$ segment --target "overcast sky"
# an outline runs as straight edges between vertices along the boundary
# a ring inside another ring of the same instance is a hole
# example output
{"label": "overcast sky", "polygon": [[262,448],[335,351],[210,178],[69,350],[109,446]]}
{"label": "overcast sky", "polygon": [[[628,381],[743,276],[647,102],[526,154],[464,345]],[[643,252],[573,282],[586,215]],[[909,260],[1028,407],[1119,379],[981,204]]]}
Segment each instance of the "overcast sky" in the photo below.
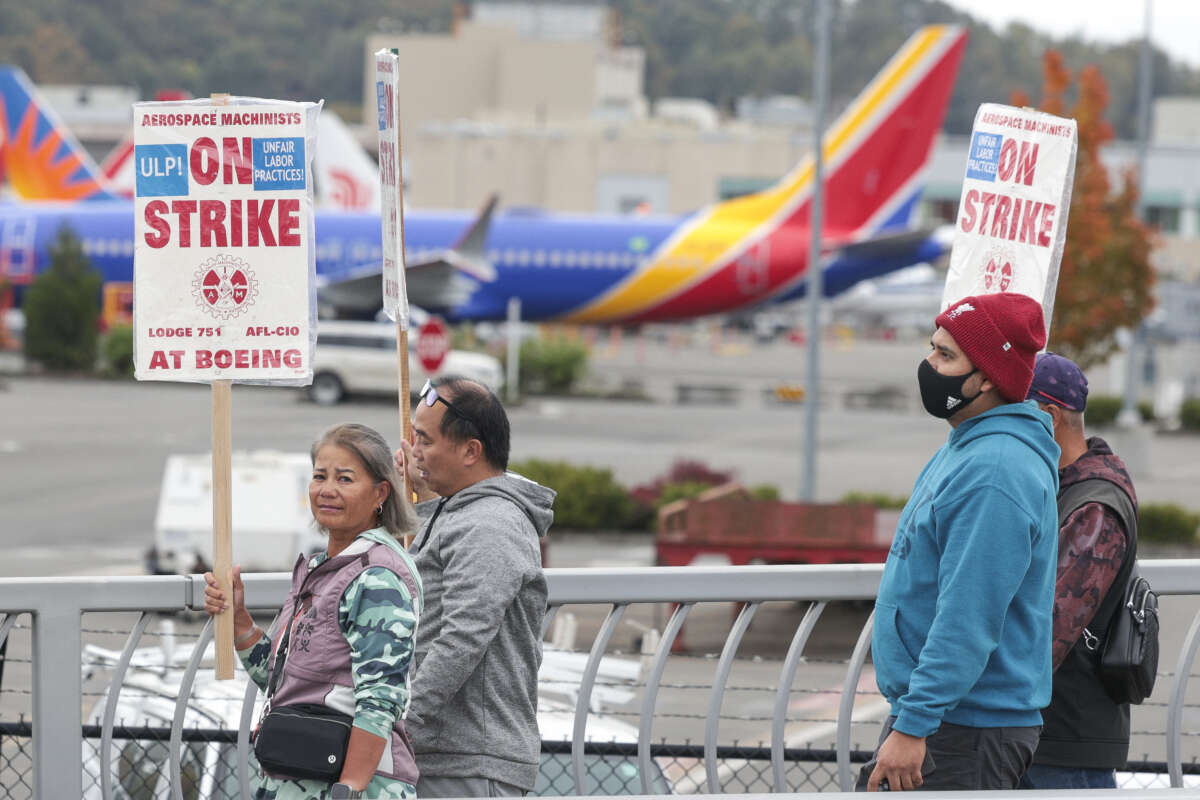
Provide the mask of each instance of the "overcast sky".
{"label": "overcast sky", "polygon": [[[945,0],[949,4],[959,8],[999,29],[1012,20],[1021,21],[1033,28],[1057,36],[1077,34],[1086,39],[1107,42],[1120,42],[1141,38],[1144,28],[1145,6],[1138,0]],[[1194,67],[1200,67],[1200,0],[1148,0],[1152,8],[1151,36],[1155,45],[1171,54],[1174,59],[1185,62]]]}

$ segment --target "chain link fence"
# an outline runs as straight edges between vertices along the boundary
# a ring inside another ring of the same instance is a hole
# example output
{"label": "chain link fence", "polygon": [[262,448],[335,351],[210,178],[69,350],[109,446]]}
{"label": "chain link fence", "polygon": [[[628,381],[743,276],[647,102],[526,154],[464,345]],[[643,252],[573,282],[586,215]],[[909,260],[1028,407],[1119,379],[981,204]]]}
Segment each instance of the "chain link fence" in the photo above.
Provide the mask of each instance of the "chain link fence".
{"label": "chain link fence", "polygon": [[[170,728],[116,726],[113,733],[113,771],[111,776],[114,800],[148,800],[170,795],[169,752]],[[237,771],[236,731],[217,729],[185,729],[182,734],[180,783],[184,800],[240,800]],[[585,746],[585,783],[581,795],[643,795],[636,743],[588,742]],[[660,742],[651,745],[653,775],[648,776],[652,794],[703,794],[708,792],[703,746]],[[32,796],[32,725],[25,721],[0,723],[0,800],[30,800]],[[769,747],[720,746],[716,751],[720,789],[726,793],[770,793],[774,788]],[[834,749],[798,748],[784,750],[785,774],[789,792],[838,792],[836,754]],[[540,771],[533,795],[575,795],[570,741],[543,741]],[[102,798],[99,768],[100,727],[84,725],[84,800]],[[1152,784],[1165,786],[1165,762],[1130,761],[1121,777],[1120,788],[1143,788]],[[870,760],[871,752],[856,750],[849,754],[855,766]],[[1184,764],[1184,775],[1200,776],[1200,763]]]}

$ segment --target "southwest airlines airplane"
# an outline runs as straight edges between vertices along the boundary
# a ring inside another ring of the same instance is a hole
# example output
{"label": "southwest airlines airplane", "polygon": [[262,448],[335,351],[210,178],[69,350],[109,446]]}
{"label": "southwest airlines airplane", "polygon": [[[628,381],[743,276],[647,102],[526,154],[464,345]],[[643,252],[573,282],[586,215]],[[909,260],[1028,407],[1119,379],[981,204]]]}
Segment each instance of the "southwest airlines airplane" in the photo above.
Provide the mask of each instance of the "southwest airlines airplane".
{"label": "southwest airlines airplane", "polygon": [[[496,212],[494,197],[479,214],[409,210],[405,218],[407,282],[411,302],[459,320],[504,318],[509,297],[520,298],[523,319],[589,323],[631,323],[678,319],[739,310],[803,296],[808,266],[814,162],[809,158],[765,191],[718,203],[681,217],[635,217],[557,214],[521,211]],[[964,29],[931,25],[916,32],[827,131],[825,141],[824,294],[836,295],[862,280],[942,255],[946,245],[926,231],[909,231],[936,136],[940,129],[967,40]],[[69,225],[106,281],[132,282],[134,219],[131,202],[111,192],[101,172],[45,104],[20,69],[0,67],[0,134],[8,177],[21,202],[0,203],[0,274],[19,288],[48,264],[48,251],[61,225]],[[370,316],[381,307],[381,228],[378,213],[316,212],[317,271],[322,304],[348,316]]]}

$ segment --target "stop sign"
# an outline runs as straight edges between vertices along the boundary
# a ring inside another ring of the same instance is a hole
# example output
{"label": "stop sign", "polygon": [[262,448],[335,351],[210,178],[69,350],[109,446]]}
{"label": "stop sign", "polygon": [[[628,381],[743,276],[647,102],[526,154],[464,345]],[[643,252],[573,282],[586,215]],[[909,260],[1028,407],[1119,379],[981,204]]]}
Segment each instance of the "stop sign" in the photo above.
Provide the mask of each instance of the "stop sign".
{"label": "stop sign", "polygon": [[419,328],[416,345],[417,355],[423,368],[430,374],[436,373],[441,366],[450,348],[450,338],[447,326],[438,317],[431,317]]}

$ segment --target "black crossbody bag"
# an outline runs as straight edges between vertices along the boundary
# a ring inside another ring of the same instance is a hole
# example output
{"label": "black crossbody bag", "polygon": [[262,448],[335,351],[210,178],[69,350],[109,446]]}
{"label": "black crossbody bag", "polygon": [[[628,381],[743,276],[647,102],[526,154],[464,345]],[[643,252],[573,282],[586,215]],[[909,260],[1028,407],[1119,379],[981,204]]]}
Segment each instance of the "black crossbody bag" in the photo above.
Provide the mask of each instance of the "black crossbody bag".
{"label": "black crossbody bag", "polygon": [[1117,703],[1140,704],[1151,695],[1156,680],[1159,651],[1159,629],[1157,596],[1146,579],[1134,574],[1126,585],[1122,603],[1113,614],[1103,641],[1099,643],[1094,634],[1085,629],[1085,646],[1094,651],[1099,648],[1098,675],[1108,694]]}
{"label": "black crossbody bag", "polygon": [[272,706],[275,690],[281,677],[289,646],[292,625],[288,624],[279,646],[268,685],[264,715],[254,738],[254,751],[259,764],[270,773],[333,782],[339,780],[344,764],[352,728],[352,716],[320,704],[293,704],[276,708]]}

